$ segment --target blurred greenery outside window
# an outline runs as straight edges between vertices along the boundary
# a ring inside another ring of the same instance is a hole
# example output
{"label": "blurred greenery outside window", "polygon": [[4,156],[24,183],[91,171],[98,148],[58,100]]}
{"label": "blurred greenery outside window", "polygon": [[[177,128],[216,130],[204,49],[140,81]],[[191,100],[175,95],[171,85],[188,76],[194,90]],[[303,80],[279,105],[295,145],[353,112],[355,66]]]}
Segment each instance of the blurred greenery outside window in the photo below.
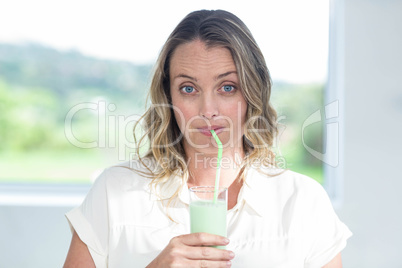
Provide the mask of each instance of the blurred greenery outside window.
{"label": "blurred greenery outside window", "polygon": [[[144,111],[149,83],[153,65],[136,65],[132,63],[98,59],[85,56],[76,51],[61,52],[54,49],[36,44],[14,45],[0,43],[0,183],[59,184],[90,184],[105,167],[127,160],[134,151],[132,129],[134,123]],[[323,170],[322,161],[316,158],[307,151],[302,140],[302,131],[304,143],[318,152],[323,152],[323,124],[315,123],[302,130],[303,121],[317,111],[323,109],[323,97],[325,82],[310,84],[291,84],[274,80],[272,100],[277,112],[280,125],[280,134],[274,146],[279,165],[312,177],[323,183]]]}

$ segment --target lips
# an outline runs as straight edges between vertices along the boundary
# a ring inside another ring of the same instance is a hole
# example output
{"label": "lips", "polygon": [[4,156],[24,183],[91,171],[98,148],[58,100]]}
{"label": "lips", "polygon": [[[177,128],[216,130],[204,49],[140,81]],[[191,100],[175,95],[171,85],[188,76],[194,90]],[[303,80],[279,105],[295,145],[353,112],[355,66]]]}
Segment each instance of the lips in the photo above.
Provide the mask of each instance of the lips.
{"label": "lips", "polygon": [[212,136],[211,130],[214,130],[216,134],[218,134],[222,132],[225,128],[221,126],[207,126],[205,127],[201,127],[197,128],[200,133],[206,136]]}

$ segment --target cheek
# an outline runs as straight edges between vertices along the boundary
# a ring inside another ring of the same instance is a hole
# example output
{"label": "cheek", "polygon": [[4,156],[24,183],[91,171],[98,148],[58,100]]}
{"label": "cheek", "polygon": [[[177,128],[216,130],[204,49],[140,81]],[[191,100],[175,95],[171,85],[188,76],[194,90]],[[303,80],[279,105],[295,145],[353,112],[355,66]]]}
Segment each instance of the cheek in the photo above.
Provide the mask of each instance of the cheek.
{"label": "cheek", "polygon": [[181,132],[185,131],[184,130],[185,124],[185,120],[183,116],[183,114],[180,109],[176,106],[174,106],[174,115],[178,126]]}
{"label": "cheek", "polygon": [[178,104],[178,105],[173,104],[174,114],[175,118],[180,130],[183,133],[188,123],[194,115],[193,113],[193,109],[190,108],[192,107],[186,107],[188,106]]}
{"label": "cheek", "polygon": [[233,105],[227,109],[225,113],[226,113],[237,127],[241,127],[245,125],[245,123],[247,112],[247,103],[243,101],[239,101],[234,105]]}

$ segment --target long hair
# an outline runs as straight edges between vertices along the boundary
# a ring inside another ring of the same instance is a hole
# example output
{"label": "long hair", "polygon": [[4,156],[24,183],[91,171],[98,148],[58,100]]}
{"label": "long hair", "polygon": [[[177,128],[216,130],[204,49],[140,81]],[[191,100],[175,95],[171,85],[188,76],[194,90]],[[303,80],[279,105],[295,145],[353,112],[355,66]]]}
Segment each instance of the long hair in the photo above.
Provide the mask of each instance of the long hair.
{"label": "long hair", "polygon": [[182,173],[184,181],[188,176],[186,161],[186,157],[182,142],[183,135],[180,131],[174,116],[170,91],[170,62],[175,49],[179,46],[199,39],[208,47],[224,47],[230,51],[236,67],[243,95],[247,103],[246,123],[244,131],[243,144],[246,156],[242,163],[243,168],[255,162],[269,164],[273,164],[274,160],[271,148],[277,131],[276,121],[277,115],[270,102],[271,86],[271,78],[262,53],[248,28],[239,18],[229,12],[221,10],[210,11],[206,10],[191,12],[181,21],[169,36],[161,51],[156,64],[150,88],[149,96],[151,104],[142,118],[143,123],[138,123],[133,127],[135,129],[142,124],[143,134],[139,139],[135,138],[137,144],[149,143],[150,149],[144,156],[140,156],[139,145],[136,153],[143,164],[145,159],[153,161],[152,169],[148,164],[149,175],[155,185],[161,182],[166,181],[173,175]]}

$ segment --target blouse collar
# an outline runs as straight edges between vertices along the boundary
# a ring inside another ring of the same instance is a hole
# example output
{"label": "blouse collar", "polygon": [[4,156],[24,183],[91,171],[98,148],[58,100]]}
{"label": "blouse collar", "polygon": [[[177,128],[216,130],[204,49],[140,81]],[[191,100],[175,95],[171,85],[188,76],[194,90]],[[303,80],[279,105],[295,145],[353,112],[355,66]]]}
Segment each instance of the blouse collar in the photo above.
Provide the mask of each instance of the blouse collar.
{"label": "blouse collar", "polygon": [[[252,167],[247,170],[245,182],[240,190],[236,207],[238,208],[244,202],[255,211],[258,215],[263,216],[265,213],[268,200],[268,196],[265,194],[270,181],[275,178],[275,174],[278,174],[277,169],[274,173],[272,169],[264,168],[260,170]],[[147,191],[150,195],[151,200],[169,200],[178,190],[178,197],[180,201],[186,205],[189,205],[189,192],[186,178],[183,178],[181,174],[172,175],[166,182],[158,184],[155,189],[150,189],[151,185],[149,183]],[[273,176],[263,174],[265,173],[272,174]]]}
{"label": "blouse collar", "polygon": [[[247,170],[245,182],[240,190],[238,198],[237,205],[233,209],[239,208],[243,202],[253,209],[258,215],[262,216],[266,213],[266,209],[268,200],[267,192],[267,187],[269,187],[270,181],[278,175],[278,170],[265,168],[259,169],[254,168],[250,168]],[[181,202],[187,205],[189,204],[189,193],[187,183],[184,183],[184,185],[180,185],[181,189],[178,195]]]}

